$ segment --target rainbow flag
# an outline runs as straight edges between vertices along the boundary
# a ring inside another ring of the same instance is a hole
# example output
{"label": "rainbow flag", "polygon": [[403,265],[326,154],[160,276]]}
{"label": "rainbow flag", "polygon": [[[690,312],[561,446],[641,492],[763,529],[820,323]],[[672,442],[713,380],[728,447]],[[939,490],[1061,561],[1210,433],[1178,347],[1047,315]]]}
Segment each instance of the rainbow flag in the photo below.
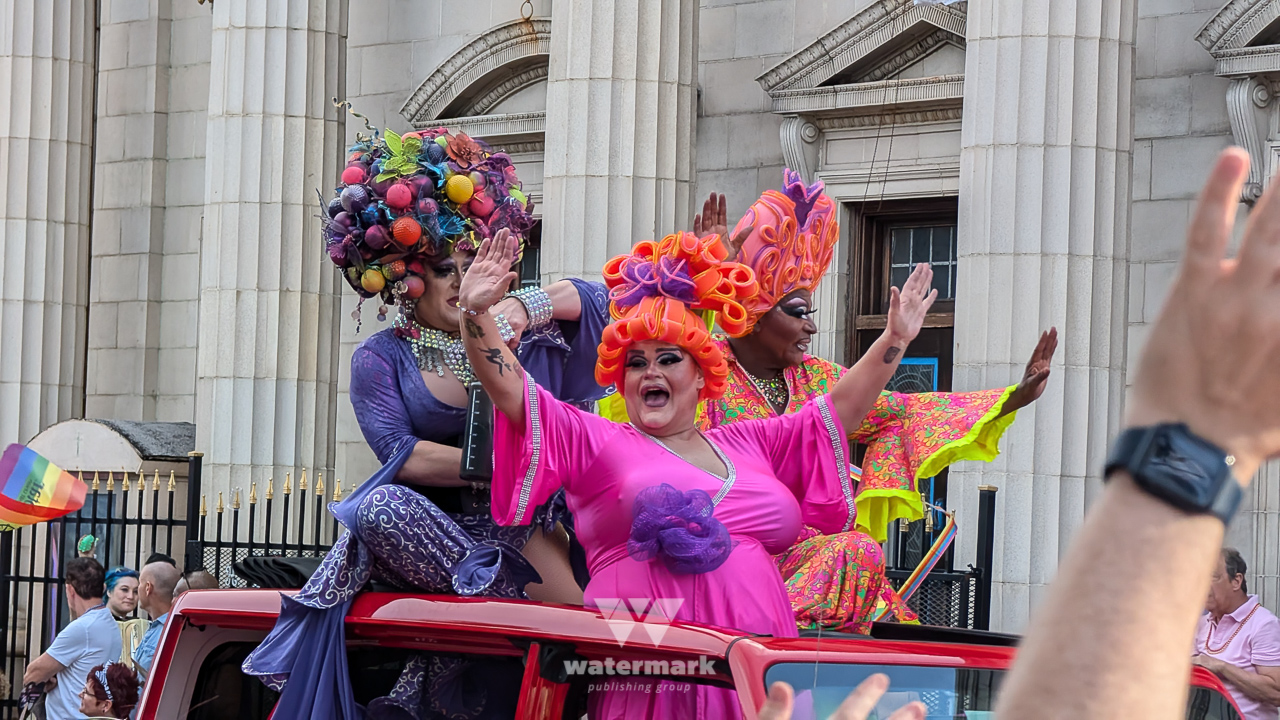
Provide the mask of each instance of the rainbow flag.
{"label": "rainbow flag", "polygon": [[0,458],[0,532],[59,518],[83,507],[86,485],[22,444],[11,444]]}

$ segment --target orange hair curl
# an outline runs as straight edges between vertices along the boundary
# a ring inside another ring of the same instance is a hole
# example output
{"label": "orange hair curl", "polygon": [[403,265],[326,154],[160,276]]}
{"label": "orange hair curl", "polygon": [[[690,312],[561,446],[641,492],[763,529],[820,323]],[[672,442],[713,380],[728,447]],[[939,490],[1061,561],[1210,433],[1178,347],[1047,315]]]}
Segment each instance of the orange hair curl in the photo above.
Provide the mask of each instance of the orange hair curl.
{"label": "orange hair curl", "polygon": [[595,376],[601,386],[622,385],[626,351],[635,343],[647,340],[668,341],[690,352],[701,367],[706,381],[701,393],[703,399],[717,398],[724,392],[729,370],[724,355],[712,340],[705,321],[694,310],[715,311],[720,325],[730,336],[739,337],[749,331],[747,304],[756,292],[757,284],[751,269],[738,263],[724,262],[727,252],[717,235],[700,238],[691,233],[678,233],[659,240],[638,242],[630,254],[616,256],[606,264],[603,275],[611,293],[610,311],[615,321],[605,328],[599,347]]}
{"label": "orange hair curl", "polygon": [[747,325],[748,330],[788,294],[798,289],[814,290],[831,265],[839,232],[835,203],[824,193],[822,181],[806,187],[798,173],[787,169],[784,173],[784,191],[768,190],[751,206],[732,232],[734,236],[742,229],[754,225],[754,230],[744,242],[738,260],[752,268],[759,284],[758,292],[747,305],[749,315]]}

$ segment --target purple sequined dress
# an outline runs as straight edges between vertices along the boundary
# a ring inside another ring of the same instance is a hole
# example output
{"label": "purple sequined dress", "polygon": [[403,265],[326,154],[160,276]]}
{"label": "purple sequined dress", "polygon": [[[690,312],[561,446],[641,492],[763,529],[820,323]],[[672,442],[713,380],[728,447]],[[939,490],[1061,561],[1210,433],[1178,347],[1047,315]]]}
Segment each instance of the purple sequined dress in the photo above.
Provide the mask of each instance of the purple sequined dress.
{"label": "purple sequined dress", "polygon": [[[384,467],[341,502],[329,505],[332,513],[349,531],[340,537],[313,576],[297,595],[283,598],[281,616],[272,632],[244,663],[243,669],[282,693],[273,717],[348,720],[365,717],[407,719],[512,717],[514,699],[484,690],[503,667],[484,667],[445,658],[422,656],[408,663],[390,696],[372,701],[367,711],[357,703],[347,668],[343,620],[353,598],[371,581],[406,591],[522,598],[524,585],[539,577],[519,552],[531,534],[531,527],[498,527],[489,511],[466,513],[450,505],[448,491],[412,489],[394,481],[418,440],[457,445],[464,429],[465,409],[441,403],[427,388],[408,344],[387,329],[370,336],[353,354],[350,395],[362,432]],[[602,330],[609,320],[607,290],[600,284],[574,280],[580,295],[583,313],[580,322],[556,324],[523,338],[519,354],[522,365],[540,385],[565,402],[587,405],[605,393],[594,381],[596,350]],[[540,509],[537,521],[549,527],[562,519],[563,500],[556,498]]]}

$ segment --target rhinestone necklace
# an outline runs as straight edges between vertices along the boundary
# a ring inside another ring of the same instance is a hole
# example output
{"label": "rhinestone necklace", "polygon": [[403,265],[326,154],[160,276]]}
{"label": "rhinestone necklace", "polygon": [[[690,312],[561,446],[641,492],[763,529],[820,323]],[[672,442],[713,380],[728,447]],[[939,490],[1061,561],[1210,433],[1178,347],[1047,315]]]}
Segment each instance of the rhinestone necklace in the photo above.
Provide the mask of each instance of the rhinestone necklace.
{"label": "rhinestone necklace", "polygon": [[790,392],[784,371],[778,373],[773,379],[761,379],[754,376],[739,362],[738,364],[752,385],[770,404],[775,410],[777,414],[784,414],[789,404],[790,398]]}
{"label": "rhinestone necklace", "polygon": [[420,370],[434,373],[440,377],[444,377],[446,366],[463,385],[468,385],[476,379],[469,363],[463,343],[458,335],[423,326],[402,312],[394,322],[393,326],[397,336],[408,343]]}

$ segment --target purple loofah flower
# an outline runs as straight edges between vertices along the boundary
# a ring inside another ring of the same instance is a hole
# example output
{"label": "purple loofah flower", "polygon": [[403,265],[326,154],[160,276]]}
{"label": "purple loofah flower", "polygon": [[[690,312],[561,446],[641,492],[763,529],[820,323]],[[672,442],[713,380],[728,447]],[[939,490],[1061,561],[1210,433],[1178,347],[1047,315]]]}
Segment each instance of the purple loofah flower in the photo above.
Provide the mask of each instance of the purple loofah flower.
{"label": "purple loofah flower", "polygon": [[717,569],[726,561],[733,546],[727,527],[713,517],[714,507],[711,496],[703,490],[680,491],[669,484],[664,483],[639,492],[634,503],[632,527],[628,544],[628,554],[639,562],[657,558],[673,573],[686,574],[704,573]]}

